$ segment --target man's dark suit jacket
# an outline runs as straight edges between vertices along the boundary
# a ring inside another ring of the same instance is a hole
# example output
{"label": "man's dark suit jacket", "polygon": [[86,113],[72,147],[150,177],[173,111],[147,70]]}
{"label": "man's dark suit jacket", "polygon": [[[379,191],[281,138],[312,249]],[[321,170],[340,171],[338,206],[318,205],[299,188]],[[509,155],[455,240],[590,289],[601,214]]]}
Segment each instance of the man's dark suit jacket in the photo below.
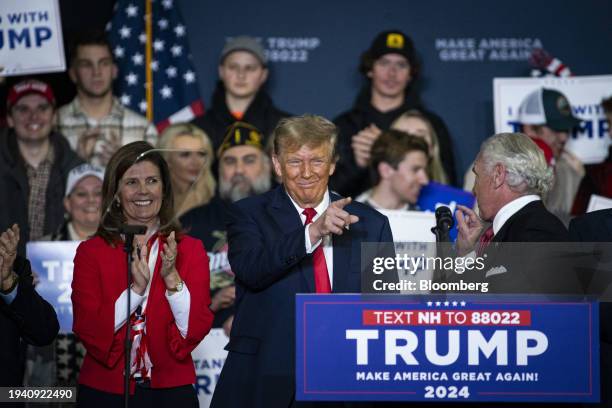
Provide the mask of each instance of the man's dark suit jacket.
{"label": "man's dark suit jacket", "polygon": [[16,298],[8,305],[0,298],[0,386],[21,386],[23,381],[25,358],[25,347],[26,343],[38,346],[49,345],[56,336],[59,330],[59,325],[55,311],[49,303],[39,296],[34,289],[30,263],[24,258],[18,256],[15,261],[13,269],[19,276],[19,284]]}
{"label": "man's dark suit jacket", "polygon": [[[300,217],[282,185],[267,193],[239,201],[233,206],[228,217],[229,260],[236,277],[236,311],[229,343],[226,347],[229,353],[214,393],[211,407],[218,408],[246,407],[255,408],[289,407],[295,397],[295,294],[300,293],[315,293],[315,288],[311,255],[305,253],[305,231]],[[347,211],[360,219],[340,236],[333,235],[333,277],[332,292],[337,293],[359,293],[361,284],[361,242],[393,242],[392,235],[387,217],[360,203],[354,202],[344,207]],[[383,279],[397,281],[397,277],[383,275]],[[331,193],[331,201],[341,199],[338,195]]]}
{"label": "man's dark suit jacket", "polygon": [[[489,293],[566,293],[577,284],[571,272],[558,269],[555,250],[560,245],[539,243],[558,243],[567,242],[569,238],[567,230],[560,220],[545,208],[541,200],[529,203],[510,217],[496,234],[484,253],[486,254],[485,269],[477,275],[478,281],[489,283]],[[493,268],[498,268],[499,273],[494,273]]]}

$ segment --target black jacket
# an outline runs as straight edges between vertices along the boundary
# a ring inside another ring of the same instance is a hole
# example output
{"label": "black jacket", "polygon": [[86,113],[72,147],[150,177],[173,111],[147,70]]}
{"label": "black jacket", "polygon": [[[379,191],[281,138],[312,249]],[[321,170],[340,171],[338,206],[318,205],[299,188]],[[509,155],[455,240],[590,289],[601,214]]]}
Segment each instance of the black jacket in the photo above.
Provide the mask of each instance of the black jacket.
{"label": "black jacket", "polygon": [[[227,128],[237,120],[230,112],[226,103],[224,84],[219,80],[212,97],[211,107],[207,111],[205,115],[194,119],[193,124],[203,129],[210,138],[215,152],[221,144],[225,135]],[[244,114],[242,121],[250,124],[256,127],[264,136],[264,145],[280,119],[290,116],[288,113],[280,110],[274,105],[272,100],[265,90],[260,89]]]}
{"label": "black jacket", "polygon": [[339,132],[337,148],[338,148],[339,159],[335,172],[330,181],[330,187],[342,195],[355,197],[372,186],[367,168],[361,168],[356,164],[351,146],[352,136],[371,124],[374,124],[382,130],[389,129],[393,121],[406,111],[412,109],[416,109],[426,116],[432,124],[439,140],[440,155],[442,163],[451,184],[456,185],[455,162],[452,143],[448,130],[443,120],[437,115],[425,109],[420,102],[418,97],[412,92],[407,92],[406,98],[403,104],[394,110],[382,113],[371,105],[371,92],[370,87],[366,86],[360,92],[352,109],[339,115],[334,121],[338,128]]}
{"label": "black jacket", "polygon": [[485,250],[485,268],[477,274],[478,281],[489,283],[489,293],[580,293],[581,287],[576,278],[573,266],[573,259],[568,254],[569,233],[561,221],[544,207],[542,200],[529,203],[509,218],[495,235],[492,241]]}
{"label": "black jacket", "polygon": [[[21,233],[18,250],[18,254],[25,255],[25,245],[29,240],[28,204],[29,186],[25,164],[19,152],[15,133],[11,129],[0,135],[0,195],[4,204],[0,216],[0,231],[4,231],[14,223],[19,225]],[[66,179],[70,170],[83,162],[70,147],[66,139],[58,133],[51,133],[49,137],[55,153],[55,160],[52,167],[46,194],[44,235],[54,232],[64,221],[64,211],[63,200],[65,193]]]}
{"label": "black jacket", "polygon": [[56,336],[59,330],[59,325],[55,311],[49,303],[39,296],[34,289],[31,267],[29,261],[24,258],[18,256],[15,261],[13,269],[19,276],[19,281],[16,298],[8,305],[0,298],[0,386],[21,386],[23,381],[26,343],[38,346],[42,346],[50,344]]}

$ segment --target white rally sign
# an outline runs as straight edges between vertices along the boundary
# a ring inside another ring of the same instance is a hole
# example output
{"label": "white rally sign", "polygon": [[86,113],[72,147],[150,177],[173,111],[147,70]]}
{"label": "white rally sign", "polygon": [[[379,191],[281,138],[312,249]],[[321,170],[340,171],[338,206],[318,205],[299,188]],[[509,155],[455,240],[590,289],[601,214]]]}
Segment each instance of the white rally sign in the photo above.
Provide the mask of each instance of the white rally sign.
{"label": "white rally sign", "polygon": [[64,53],[60,13],[58,0],[1,0],[0,5],[0,66],[4,68],[2,75],[9,76],[64,71],[66,66]]}
{"label": "white rally sign", "polygon": [[495,126],[496,133],[518,131],[518,109],[523,99],[531,92],[541,87],[555,89],[565,94],[571,105],[573,114],[583,121],[579,127],[575,129],[565,147],[572,152],[586,164],[593,164],[602,162],[607,156],[610,143],[609,130],[600,102],[612,93],[612,75],[561,78],[554,77],[534,78],[495,78],[493,82]]}

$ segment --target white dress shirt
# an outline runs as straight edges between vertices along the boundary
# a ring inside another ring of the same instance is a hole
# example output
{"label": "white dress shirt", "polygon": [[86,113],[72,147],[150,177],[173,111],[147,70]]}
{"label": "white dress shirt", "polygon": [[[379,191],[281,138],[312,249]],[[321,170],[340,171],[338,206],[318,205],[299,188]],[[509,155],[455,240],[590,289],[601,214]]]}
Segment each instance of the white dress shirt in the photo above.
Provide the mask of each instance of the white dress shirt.
{"label": "white dress shirt", "polygon": [[[330,286],[333,290],[333,248],[331,235],[326,236],[315,243],[311,245],[309,234],[309,228],[311,224],[308,224],[305,229],[305,245],[307,254],[311,254],[319,245],[323,245],[323,251],[329,276]],[[326,211],[330,204],[330,198],[329,191],[326,191],[321,202],[314,208],[317,214],[313,218],[312,223],[320,217],[322,213]],[[306,222],[306,217],[302,212],[306,209],[301,207],[293,200],[289,194],[288,195],[290,199],[297,211],[303,224]]]}

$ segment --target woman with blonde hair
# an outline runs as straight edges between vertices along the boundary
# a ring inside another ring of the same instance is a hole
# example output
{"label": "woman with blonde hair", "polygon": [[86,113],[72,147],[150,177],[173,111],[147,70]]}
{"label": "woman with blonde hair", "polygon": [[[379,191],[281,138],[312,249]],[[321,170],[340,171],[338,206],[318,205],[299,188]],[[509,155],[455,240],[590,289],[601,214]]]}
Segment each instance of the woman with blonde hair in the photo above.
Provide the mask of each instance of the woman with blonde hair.
{"label": "woman with blonde hair", "polygon": [[215,193],[216,183],[211,171],[211,167],[214,159],[211,142],[207,134],[195,125],[187,123],[179,123],[168,126],[161,134],[158,141],[157,147],[162,149],[179,150],[162,152],[170,170],[172,187],[174,192],[174,199],[177,217],[191,209],[208,203]]}
{"label": "woman with blonde hair", "polygon": [[443,184],[449,184],[449,179],[445,171],[440,158],[439,145],[438,137],[430,121],[420,112],[416,110],[409,110],[400,115],[391,125],[392,129],[400,130],[415,136],[423,138],[426,142],[428,146],[430,160],[428,166],[427,172],[430,180]]}

